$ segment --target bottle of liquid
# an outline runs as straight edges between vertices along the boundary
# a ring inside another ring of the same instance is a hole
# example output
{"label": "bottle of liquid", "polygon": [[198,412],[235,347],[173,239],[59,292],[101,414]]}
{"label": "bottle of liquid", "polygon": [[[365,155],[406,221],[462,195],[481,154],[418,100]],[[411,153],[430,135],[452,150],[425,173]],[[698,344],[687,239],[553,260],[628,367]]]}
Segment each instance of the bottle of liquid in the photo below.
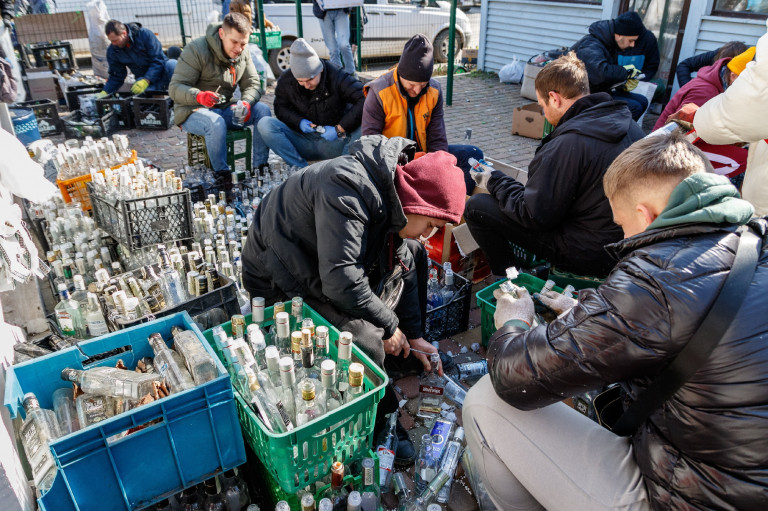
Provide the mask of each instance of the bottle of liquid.
{"label": "bottle of liquid", "polygon": [[462,451],[462,443],[464,439],[464,429],[461,427],[457,427],[452,440],[448,443],[440,465],[440,470],[450,475],[450,478],[439,491],[437,497],[437,502],[445,504],[449,501],[453,479]]}
{"label": "bottle of liquid", "polygon": [[87,370],[79,370],[67,368],[61,371],[61,378],[66,381],[77,383],[84,392],[89,394],[119,397],[125,397],[138,400],[148,394],[154,395],[156,386],[161,381],[157,374],[145,374],[127,370],[109,367],[95,367]]}
{"label": "bottle of liquid", "polygon": [[325,326],[318,326],[315,330],[315,365],[318,372],[321,372],[322,364],[325,360],[329,359],[328,351],[329,341],[329,329]]}
{"label": "bottle of liquid", "polygon": [[316,395],[315,384],[310,379],[305,379],[302,383],[301,389],[303,402],[302,405],[297,414],[297,425],[301,426],[319,417],[325,413],[324,407],[316,400]]}
{"label": "bottle of liquid", "polygon": [[25,453],[31,467],[35,484],[39,493],[44,495],[51,486],[55,478],[57,469],[48,445],[59,436],[59,430],[55,415],[53,411],[41,408],[37,399],[33,393],[29,393],[24,396],[23,403],[26,416],[21,428],[20,435]]}
{"label": "bottle of liquid", "polygon": [[300,330],[302,328],[303,316],[303,299],[297,296],[292,298],[291,302],[291,306],[290,331]]}
{"label": "bottle of liquid", "polygon": [[54,410],[61,435],[64,436],[79,430],[80,426],[73,398],[73,389],[69,387],[57,389],[52,396]]}
{"label": "bottle of liquid", "polygon": [[428,434],[423,434],[421,441],[421,448],[416,463],[414,478],[415,488],[417,493],[422,493],[434,477],[437,471],[436,469],[437,461],[433,456],[432,443],[432,437]]}
{"label": "bottle of liquid", "polygon": [[195,383],[191,375],[187,369],[181,356],[173,350],[169,349],[162,337],[160,333],[154,333],[149,336],[149,343],[155,355],[153,363],[154,367],[164,379],[169,389],[173,393],[177,393],[195,387]]}
{"label": "bottle of liquid", "polygon": [[364,370],[364,366],[359,363],[352,363],[349,367],[349,384],[344,397],[346,404],[350,402],[364,394],[363,380]]}
{"label": "bottle of liquid", "polygon": [[106,321],[103,315],[100,303],[96,294],[87,292],[88,302],[85,315],[85,320],[90,337],[96,337],[107,334],[109,332]]}
{"label": "bottle of liquid", "polygon": [[347,499],[348,493],[343,483],[345,472],[345,468],[343,463],[337,461],[333,463],[331,470],[331,485],[321,494],[321,498],[328,498],[333,504],[334,508],[339,505]]}
{"label": "bottle of liquid", "polygon": [[380,492],[377,478],[374,471],[375,463],[373,458],[364,458],[362,461],[362,472],[361,505],[362,511],[377,511],[380,501]]}
{"label": "bottle of liquid", "polygon": [[323,390],[323,395],[326,411],[329,413],[339,407],[343,404],[343,399],[337,388],[336,381],[336,365],[334,361],[327,358],[323,363],[321,369],[322,372],[321,379]]}
{"label": "bottle of liquid", "polygon": [[428,273],[427,292],[427,311],[443,305],[443,297],[438,278],[438,273],[436,268],[430,268]]}
{"label": "bottle of liquid", "polygon": [[346,331],[340,333],[338,341],[337,362],[337,376],[338,388],[342,395],[346,396],[348,386],[349,374],[349,368],[351,361],[351,356],[352,334]]}
{"label": "bottle of liquid", "polygon": [[276,332],[275,333],[275,344],[280,352],[281,355],[291,355],[291,343],[290,318],[288,314],[284,312],[278,312],[275,317]]}
{"label": "bottle of liquid", "polygon": [[445,380],[438,375],[438,365],[440,360],[438,352],[430,354],[431,371],[422,376],[420,383],[420,390],[419,405],[417,415],[424,418],[433,419],[440,416],[442,400],[445,387]]}
{"label": "bottle of liquid", "polygon": [[296,387],[296,381],[294,369],[294,364],[292,358],[287,356],[280,358],[279,362],[282,396],[286,410],[293,420],[296,422],[298,405],[296,399],[298,393]]}
{"label": "bottle of liquid", "polygon": [[74,337],[82,339],[86,337],[84,320],[81,313],[78,303],[70,298],[69,292],[65,284],[59,284],[58,288],[61,301],[55,306],[55,315],[62,334],[67,337]]}
{"label": "bottle of liquid", "polygon": [[205,349],[201,342],[193,332],[175,326],[170,329],[174,339],[174,349],[183,357],[186,367],[190,372],[196,385],[200,385],[216,378],[220,375],[213,359]]}
{"label": "bottle of liquid", "polygon": [[398,412],[394,412],[390,415],[387,429],[380,441],[376,451],[379,461],[379,485],[381,493],[388,493],[390,489],[394,465],[395,453],[397,448],[398,438],[396,429],[398,417]]}

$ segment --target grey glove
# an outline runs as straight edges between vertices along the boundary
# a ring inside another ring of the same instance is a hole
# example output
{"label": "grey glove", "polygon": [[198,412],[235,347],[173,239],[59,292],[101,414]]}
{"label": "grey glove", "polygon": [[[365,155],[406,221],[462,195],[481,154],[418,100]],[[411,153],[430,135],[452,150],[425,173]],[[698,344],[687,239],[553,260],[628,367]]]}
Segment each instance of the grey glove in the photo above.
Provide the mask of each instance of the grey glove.
{"label": "grey glove", "polygon": [[492,173],[485,171],[477,172],[473,170],[470,170],[470,175],[478,187],[482,188],[486,190],[488,189],[488,183],[491,177]]}
{"label": "grey glove", "polygon": [[572,309],[578,302],[569,296],[561,294],[553,290],[550,290],[543,293],[535,293],[534,297],[553,311],[560,317]]}
{"label": "grey glove", "polygon": [[517,292],[519,298],[515,298],[512,294],[502,292],[499,288],[493,292],[496,299],[496,309],[494,315],[494,322],[497,329],[502,327],[505,323],[511,320],[520,320],[532,326],[535,313],[534,304],[530,295],[526,288],[519,288]]}

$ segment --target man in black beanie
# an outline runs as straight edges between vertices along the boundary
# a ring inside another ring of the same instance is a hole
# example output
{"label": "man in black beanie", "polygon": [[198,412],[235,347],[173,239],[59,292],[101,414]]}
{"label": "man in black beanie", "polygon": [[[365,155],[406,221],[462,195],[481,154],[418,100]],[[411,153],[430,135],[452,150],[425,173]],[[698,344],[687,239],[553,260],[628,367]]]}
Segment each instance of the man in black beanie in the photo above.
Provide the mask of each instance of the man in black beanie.
{"label": "man in black beanie", "polygon": [[483,152],[477,147],[470,145],[448,145],[444,122],[443,99],[439,82],[431,78],[433,69],[433,45],[424,34],[417,34],[407,42],[396,68],[364,86],[365,101],[362,119],[362,135],[380,134],[390,137],[400,136],[415,141],[419,152],[447,151],[456,157],[458,167],[464,171],[467,194],[471,194],[475,187],[475,183],[470,176],[468,159],[473,158],[479,160],[483,158]]}
{"label": "man in black beanie", "polygon": [[[639,119],[648,107],[648,100],[642,95],[630,92],[638,85],[638,75],[645,74],[644,79],[650,79],[658,69],[659,57],[658,45],[655,36],[645,28],[639,15],[633,11],[629,11],[612,20],[601,20],[590,25],[589,33],[572,46],[579,59],[583,61],[587,69],[591,93],[608,92],[617,100],[625,102],[631,111],[634,120]],[[633,48],[641,43],[646,52],[641,60]]]}

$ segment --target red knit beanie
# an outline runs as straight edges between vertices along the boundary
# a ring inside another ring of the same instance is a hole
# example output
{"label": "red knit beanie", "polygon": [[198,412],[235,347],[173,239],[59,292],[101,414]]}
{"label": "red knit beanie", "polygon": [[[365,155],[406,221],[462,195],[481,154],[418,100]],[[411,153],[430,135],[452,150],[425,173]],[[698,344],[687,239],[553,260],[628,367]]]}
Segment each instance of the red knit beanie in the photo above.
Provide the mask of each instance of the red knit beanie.
{"label": "red knit beanie", "polygon": [[464,211],[466,196],[466,189],[462,170],[456,166],[457,161],[455,157],[449,153],[444,151],[431,152],[403,166],[397,166],[395,177],[395,187],[405,214],[418,214],[433,218],[442,219],[452,223],[458,223]]}

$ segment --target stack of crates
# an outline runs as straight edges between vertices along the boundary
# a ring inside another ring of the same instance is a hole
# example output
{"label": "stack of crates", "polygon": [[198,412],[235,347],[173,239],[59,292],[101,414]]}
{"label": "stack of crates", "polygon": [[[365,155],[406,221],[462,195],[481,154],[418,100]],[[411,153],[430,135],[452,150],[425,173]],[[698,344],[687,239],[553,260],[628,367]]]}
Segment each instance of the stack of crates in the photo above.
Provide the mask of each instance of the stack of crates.
{"label": "stack of crates", "polygon": [[15,104],[10,108],[21,108],[32,109],[37,120],[39,132],[41,136],[53,136],[62,133],[63,129],[62,122],[59,116],[56,103],[50,99],[42,99],[20,102]]}
{"label": "stack of crates", "polygon": [[133,107],[132,102],[134,95],[130,93],[125,93],[115,92],[103,98],[96,100],[97,111],[100,116],[104,115],[110,111],[114,111],[118,120],[118,125],[120,130],[128,130],[134,128],[133,115]]}

